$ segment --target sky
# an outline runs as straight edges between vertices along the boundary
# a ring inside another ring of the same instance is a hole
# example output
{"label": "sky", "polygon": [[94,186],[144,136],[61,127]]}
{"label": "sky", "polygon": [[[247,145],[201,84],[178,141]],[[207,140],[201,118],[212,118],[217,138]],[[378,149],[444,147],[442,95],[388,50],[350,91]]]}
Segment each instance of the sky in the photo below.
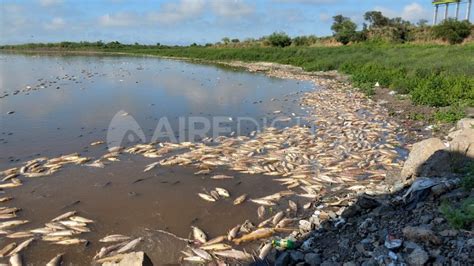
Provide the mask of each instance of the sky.
{"label": "sky", "polygon": [[15,0],[0,0],[0,44],[14,44],[32,42],[87,41],[118,41],[123,43],[162,44],[171,44],[186,45],[194,42],[202,44],[219,41],[224,37],[244,39],[264,36],[276,31],[284,31],[291,36],[308,35],[326,36],[331,34],[332,16],[339,14],[349,17],[361,26],[363,20],[362,16],[366,11],[375,10],[381,11],[388,17],[400,17],[415,22],[424,19],[430,20],[432,15],[431,0],[410,0],[384,1],[366,0],[362,1],[350,0],[133,0]]}

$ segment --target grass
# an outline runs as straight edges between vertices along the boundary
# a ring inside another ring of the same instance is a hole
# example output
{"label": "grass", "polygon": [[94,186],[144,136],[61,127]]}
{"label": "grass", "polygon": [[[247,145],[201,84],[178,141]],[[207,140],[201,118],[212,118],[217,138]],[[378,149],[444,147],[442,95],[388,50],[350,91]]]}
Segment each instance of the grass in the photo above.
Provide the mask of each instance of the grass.
{"label": "grass", "polygon": [[[93,46],[82,47],[79,45],[64,49],[91,50],[107,52],[121,52],[138,55],[151,55],[225,61],[230,60],[239,60],[248,62],[263,61],[299,66],[308,71],[323,71],[336,70],[351,75],[353,84],[370,95],[376,82],[403,94],[409,94],[414,103],[438,107],[452,106],[447,110],[441,111],[435,116],[438,120],[451,122],[463,116],[462,107],[474,106],[474,60],[472,56],[474,52],[474,44],[448,46],[444,45],[420,44],[384,44],[365,43],[348,46],[328,47],[288,47],[284,48],[272,47],[182,47],[146,46],[139,45]],[[28,45],[19,48],[28,49]]]}

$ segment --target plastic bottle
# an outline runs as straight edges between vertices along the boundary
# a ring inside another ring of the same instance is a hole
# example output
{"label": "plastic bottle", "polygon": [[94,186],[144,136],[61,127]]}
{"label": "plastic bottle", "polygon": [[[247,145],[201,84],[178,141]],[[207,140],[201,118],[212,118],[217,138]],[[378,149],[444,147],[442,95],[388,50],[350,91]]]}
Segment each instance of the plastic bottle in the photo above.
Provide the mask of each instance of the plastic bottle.
{"label": "plastic bottle", "polygon": [[287,239],[283,239],[281,240],[272,240],[272,244],[274,247],[278,247],[286,249],[292,249],[296,248],[296,243],[294,241]]}

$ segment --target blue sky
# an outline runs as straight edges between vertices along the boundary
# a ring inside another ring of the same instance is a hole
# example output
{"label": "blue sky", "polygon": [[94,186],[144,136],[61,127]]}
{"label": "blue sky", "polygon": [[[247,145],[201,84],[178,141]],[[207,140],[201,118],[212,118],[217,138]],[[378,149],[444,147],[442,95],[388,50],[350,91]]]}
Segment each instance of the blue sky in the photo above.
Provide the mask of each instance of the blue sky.
{"label": "blue sky", "polygon": [[340,14],[350,17],[360,25],[363,13],[370,10],[380,10],[389,17],[400,16],[415,23],[420,19],[430,19],[432,11],[431,1],[399,0],[395,1],[355,0],[183,0],[138,0],[134,1],[118,0],[84,0],[80,1],[64,0],[0,0],[0,32],[2,44],[12,44],[30,42],[54,42],[67,40],[72,41],[109,41],[116,40],[126,43],[146,43],[181,44],[215,42],[225,37],[244,39],[250,37],[254,38],[269,34],[275,31],[284,31],[293,36],[315,34],[319,36],[329,35],[332,16]]}

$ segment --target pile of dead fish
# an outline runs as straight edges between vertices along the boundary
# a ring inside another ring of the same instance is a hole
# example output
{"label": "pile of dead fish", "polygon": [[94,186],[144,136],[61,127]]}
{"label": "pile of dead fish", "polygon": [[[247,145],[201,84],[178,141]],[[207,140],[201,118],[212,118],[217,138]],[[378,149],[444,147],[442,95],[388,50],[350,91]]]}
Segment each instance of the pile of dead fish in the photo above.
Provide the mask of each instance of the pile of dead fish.
{"label": "pile of dead fish", "polygon": [[[20,253],[30,246],[31,243],[35,241],[43,241],[58,245],[70,245],[85,244],[89,241],[78,237],[83,233],[87,233],[91,231],[87,226],[95,221],[77,215],[76,211],[70,211],[59,216],[53,219],[42,227],[33,229],[14,232],[10,230],[21,225],[27,224],[29,220],[13,220],[2,222],[0,224],[0,233],[9,239],[18,239],[29,238],[19,244],[12,242],[0,249],[0,258],[6,257],[10,257],[10,263],[13,265],[22,265],[22,259]],[[14,215],[19,210],[15,208],[2,207],[0,212]],[[60,265],[62,258],[62,254],[59,254],[51,260],[51,262],[47,265]],[[3,219],[17,217],[13,216],[11,217],[3,217]]]}
{"label": "pile of dead fish", "polygon": [[99,240],[99,242],[103,243],[112,244],[106,247],[102,247],[99,251],[94,257],[95,263],[107,263],[105,262],[113,263],[117,263],[121,261],[127,253],[131,251],[136,248],[143,239],[140,237],[133,239],[131,237],[119,234],[115,234],[113,235],[109,235]]}

